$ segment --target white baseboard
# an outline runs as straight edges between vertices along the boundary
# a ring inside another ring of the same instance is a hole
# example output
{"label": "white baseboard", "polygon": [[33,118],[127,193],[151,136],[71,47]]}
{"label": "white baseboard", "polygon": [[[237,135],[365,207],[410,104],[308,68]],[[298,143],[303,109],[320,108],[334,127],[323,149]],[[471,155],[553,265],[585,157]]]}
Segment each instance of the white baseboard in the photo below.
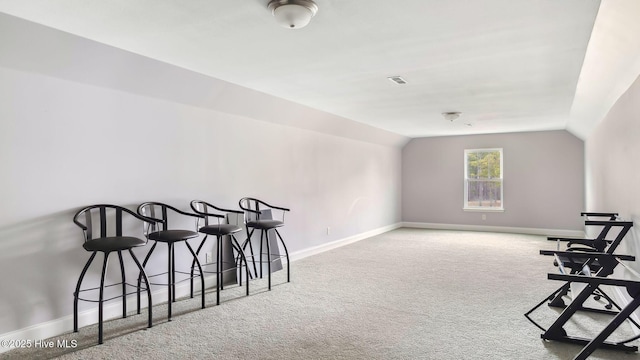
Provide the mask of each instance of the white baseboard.
{"label": "white baseboard", "polygon": [[377,235],[402,227],[402,223],[396,223],[394,224],[382,227],[362,233],[313,247],[290,253],[290,259],[292,262],[340,247]]}
{"label": "white baseboard", "polygon": [[[73,314],[63,317],[0,335],[0,341],[7,340],[42,340],[73,331]],[[105,304],[103,311],[104,322],[106,321],[122,317],[122,302],[115,300]],[[79,328],[98,323],[98,311],[97,306],[93,309],[78,312],[78,322]],[[176,298],[181,298],[190,295],[190,284],[186,282],[176,286]],[[164,287],[152,292],[152,298],[165,300],[168,296],[168,290]],[[127,298],[127,312],[130,313],[137,308],[137,299],[134,295]],[[205,289],[215,283],[215,275],[205,276]],[[144,290],[141,294],[141,308],[147,309],[147,296]],[[194,282],[194,292],[199,293],[193,297],[200,296],[200,281],[196,279]],[[12,348],[0,347],[0,354],[10,350]],[[167,303],[165,301],[160,301],[155,304]],[[146,309],[140,313],[145,314]]]}
{"label": "white baseboard", "polygon": [[[27,327],[0,335],[0,341],[7,340],[32,340],[45,339],[73,331],[73,314]],[[290,253],[291,262],[298,260],[333,249],[402,227],[400,222],[332,242]],[[103,313],[104,321],[122,317],[122,301],[112,301],[104,306]],[[98,317],[98,312],[97,308],[79,312],[78,321],[79,327],[96,324]],[[190,284],[186,282],[176,287],[176,299],[190,294]],[[151,293],[154,299],[166,299],[168,295],[165,287]],[[129,296],[127,300],[127,309],[131,311],[137,308],[137,300],[135,296]],[[205,277],[205,288],[215,283],[215,275]],[[142,292],[142,307],[146,309],[146,293]],[[196,280],[194,285],[196,293],[200,291],[200,282]],[[12,348],[0,347],[0,354]]]}
{"label": "white baseboard", "polygon": [[573,230],[553,229],[529,228],[494,226],[473,225],[451,224],[428,223],[414,222],[403,222],[402,227],[447,230],[477,231],[488,232],[512,233],[551,236],[566,237],[585,237],[584,231]]}

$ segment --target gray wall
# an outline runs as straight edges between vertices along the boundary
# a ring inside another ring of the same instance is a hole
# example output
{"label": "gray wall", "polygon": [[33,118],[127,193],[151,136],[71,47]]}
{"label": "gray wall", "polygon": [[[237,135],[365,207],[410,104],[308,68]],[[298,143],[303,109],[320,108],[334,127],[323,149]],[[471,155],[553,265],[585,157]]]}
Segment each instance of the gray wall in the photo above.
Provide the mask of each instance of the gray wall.
{"label": "gray wall", "polygon": [[[406,222],[477,225],[566,230],[581,230],[580,214],[584,207],[584,165],[583,142],[566,131],[537,132],[427,138],[412,139],[402,150],[402,219]],[[463,211],[464,149],[503,148],[504,184],[504,212],[479,212]],[[486,214],[486,220],[482,220],[482,214]]]}
{"label": "gray wall", "polygon": [[[638,154],[640,154],[640,78],[638,78],[628,90],[621,96],[605,118],[599,123],[585,143],[587,164],[586,175],[586,192],[587,208],[592,211],[609,211],[618,212],[623,219],[633,221],[634,227],[624,240],[617,252],[630,254],[636,256],[640,255],[640,247],[638,243],[640,232],[638,225],[640,218],[640,163]],[[640,266],[637,261],[629,264],[640,271]]]}
{"label": "gray wall", "polygon": [[[185,210],[195,197],[227,207],[236,207],[241,196],[254,196],[293,209],[282,232],[292,253],[395,223],[400,221],[400,174],[402,137],[159,62],[18,19],[0,14],[0,200],[0,313],[0,334],[71,315],[73,287],[88,254],[83,250],[81,232],[70,220],[78,208],[95,203],[115,203],[133,208],[142,201],[165,201]],[[341,125],[359,136],[343,137],[330,134]],[[90,272],[89,279],[96,279],[98,268]],[[95,308],[85,303],[81,309]]]}

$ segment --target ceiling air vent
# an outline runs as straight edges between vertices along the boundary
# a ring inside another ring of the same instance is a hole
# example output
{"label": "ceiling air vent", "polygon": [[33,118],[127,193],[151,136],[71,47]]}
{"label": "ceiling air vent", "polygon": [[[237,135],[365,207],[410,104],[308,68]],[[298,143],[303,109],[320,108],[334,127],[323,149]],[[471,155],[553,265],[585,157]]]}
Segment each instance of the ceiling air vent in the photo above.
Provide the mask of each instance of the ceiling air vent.
{"label": "ceiling air vent", "polygon": [[407,83],[405,79],[404,79],[400,76],[389,76],[388,79],[393,82],[397,84],[402,85]]}

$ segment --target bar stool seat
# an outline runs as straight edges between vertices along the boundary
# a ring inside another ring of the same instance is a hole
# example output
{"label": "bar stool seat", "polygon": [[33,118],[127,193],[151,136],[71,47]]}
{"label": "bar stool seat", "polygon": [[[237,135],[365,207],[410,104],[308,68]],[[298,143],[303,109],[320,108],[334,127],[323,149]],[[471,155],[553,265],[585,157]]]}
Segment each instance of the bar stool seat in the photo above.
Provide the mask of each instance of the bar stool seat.
{"label": "bar stool seat", "polygon": [[273,229],[275,228],[284,226],[284,222],[277,220],[256,220],[252,221],[248,221],[246,225],[251,228],[253,228],[262,230],[266,230]]}
{"label": "bar stool seat", "polygon": [[106,252],[128,250],[129,248],[141,246],[145,245],[147,241],[134,237],[116,236],[114,237],[110,237],[98,238],[87,241],[83,244],[83,248],[88,251],[95,251]]}
{"label": "bar stool seat", "polygon": [[159,231],[150,233],[147,237],[151,240],[168,243],[168,242],[172,242],[183,241],[189,239],[195,238],[199,236],[197,232],[188,230],[167,230],[163,231]]}
{"label": "bar stool seat", "polygon": [[217,225],[212,225],[204,226],[199,229],[200,232],[209,235],[219,236],[217,235],[223,236],[233,234],[242,231],[241,227],[231,224],[221,224]]}

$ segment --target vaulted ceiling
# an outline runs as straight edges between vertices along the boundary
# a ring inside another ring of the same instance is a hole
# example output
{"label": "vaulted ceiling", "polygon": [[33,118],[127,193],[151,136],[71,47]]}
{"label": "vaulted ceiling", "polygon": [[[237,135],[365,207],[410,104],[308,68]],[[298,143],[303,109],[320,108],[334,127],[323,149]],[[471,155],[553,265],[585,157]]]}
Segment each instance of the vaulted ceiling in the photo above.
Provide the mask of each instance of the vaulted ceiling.
{"label": "vaulted ceiling", "polygon": [[[640,72],[638,25],[635,20],[640,13],[640,1],[630,0],[589,0],[446,0],[412,0],[394,1],[372,0],[316,0],[319,10],[309,26],[294,31],[277,26],[267,7],[268,0],[109,0],[0,0],[0,11],[113,46],[409,137],[567,129],[584,138],[620,93]],[[458,110],[463,116],[452,122],[444,120],[441,113]],[[408,83],[399,86],[386,78],[401,75]]]}

